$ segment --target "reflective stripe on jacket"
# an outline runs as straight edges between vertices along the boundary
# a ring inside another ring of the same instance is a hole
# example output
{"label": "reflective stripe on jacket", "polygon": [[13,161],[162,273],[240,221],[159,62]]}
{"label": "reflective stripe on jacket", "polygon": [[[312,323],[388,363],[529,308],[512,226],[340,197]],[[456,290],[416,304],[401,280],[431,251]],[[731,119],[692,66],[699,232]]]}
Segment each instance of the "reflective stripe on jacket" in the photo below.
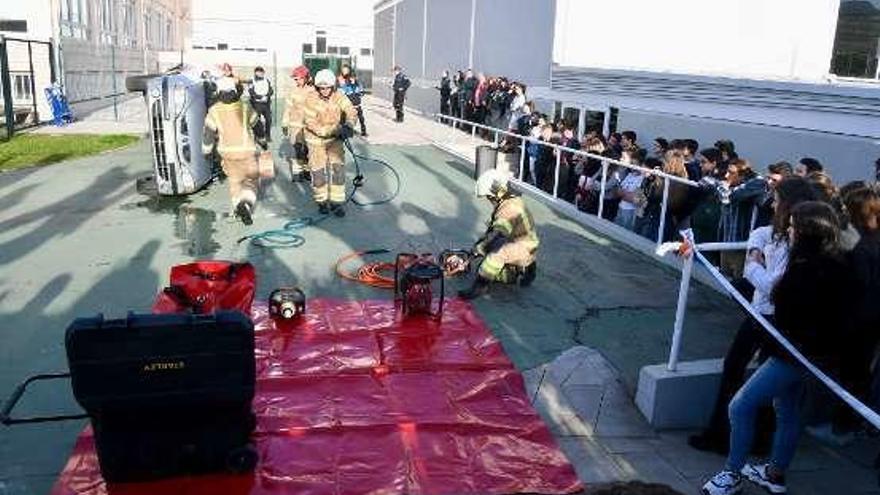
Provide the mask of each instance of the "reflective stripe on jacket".
{"label": "reflective stripe on jacket", "polygon": [[258,116],[241,100],[231,103],[218,102],[211,106],[205,119],[203,141],[203,153],[210,153],[215,143],[220,154],[246,152],[256,152],[256,146],[253,134],[253,127],[256,123]]}

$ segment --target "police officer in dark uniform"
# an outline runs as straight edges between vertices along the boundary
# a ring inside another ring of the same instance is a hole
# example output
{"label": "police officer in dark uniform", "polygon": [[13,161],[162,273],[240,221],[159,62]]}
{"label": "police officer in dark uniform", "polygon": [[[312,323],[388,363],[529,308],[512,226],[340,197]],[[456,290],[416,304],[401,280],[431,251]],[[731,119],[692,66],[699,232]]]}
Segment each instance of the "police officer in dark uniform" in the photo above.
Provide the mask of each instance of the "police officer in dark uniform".
{"label": "police officer in dark uniform", "polygon": [[404,104],[406,93],[410,86],[410,80],[404,75],[400,66],[394,66],[393,71],[394,75],[394,79],[392,87],[394,95],[393,96],[393,103],[396,113],[396,122],[402,123],[404,118]]}
{"label": "police officer in dark uniform", "polygon": [[265,72],[263,68],[259,66],[255,68],[253,80],[248,89],[251,106],[260,118],[262,122],[261,136],[266,142],[271,141],[271,99],[273,95],[273,89],[269,80],[265,78]]}
{"label": "police officer in dark uniform", "polygon": [[449,72],[444,70],[440,82],[440,86],[437,88],[440,92],[440,113],[443,115],[450,115],[450,99],[452,90],[451,87],[451,81],[449,76]]}

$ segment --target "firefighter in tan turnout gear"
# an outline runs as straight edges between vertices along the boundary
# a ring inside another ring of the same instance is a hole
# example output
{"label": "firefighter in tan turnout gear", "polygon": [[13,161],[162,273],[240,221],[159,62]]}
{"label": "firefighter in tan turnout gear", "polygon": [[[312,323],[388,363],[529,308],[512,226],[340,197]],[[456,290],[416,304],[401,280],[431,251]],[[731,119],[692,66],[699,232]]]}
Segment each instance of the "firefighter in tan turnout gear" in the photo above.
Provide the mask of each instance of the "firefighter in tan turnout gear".
{"label": "firefighter in tan turnout gear", "polygon": [[294,84],[285,101],[285,108],[282,120],[282,132],[288,139],[293,150],[293,157],[288,158],[292,180],[308,182],[311,180],[308,164],[308,153],[303,130],[304,124],[304,112],[305,102],[308,96],[314,93],[314,87],[309,84],[310,71],[306,66],[299,66],[294,69],[291,74]]}
{"label": "firefighter in tan turnout gear", "polygon": [[473,249],[473,256],[484,257],[472,287],[458,293],[462,298],[472,299],[486,293],[491,282],[510,284],[518,283],[524,287],[530,285],[536,277],[536,257],[539,241],[532,216],[528,211],[521,196],[508,188],[509,173],[490,168],[479,177],[476,184],[476,196],[485,197],[492,203],[494,208],[484,236],[478,240]]}
{"label": "firefighter in tan turnout gear", "polygon": [[205,119],[203,138],[203,154],[210,155],[215,145],[221,158],[223,171],[226,174],[234,213],[245,225],[252,224],[252,214],[256,201],[259,176],[258,163],[258,152],[254,137],[253,128],[258,123],[258,118],[248,105],[240,100],[240,89],[231,78],[223,78],[218,81],[217,92],[218,101],[210,108]]}
{"label": "firefighter in tan turnout gear", "polygon": [[316,74],[314,83],[317,90],[306,98],[304,110],[305,138],[308,149],[314,200],[318,203],[321,214],[332,210],[335,215],[341,217],[345,215],[344,206],[346,195],[343,139],[350,137],[357,120],[357,112],[347,97],[335,90],[336,78],[330,70],[324,69]]}

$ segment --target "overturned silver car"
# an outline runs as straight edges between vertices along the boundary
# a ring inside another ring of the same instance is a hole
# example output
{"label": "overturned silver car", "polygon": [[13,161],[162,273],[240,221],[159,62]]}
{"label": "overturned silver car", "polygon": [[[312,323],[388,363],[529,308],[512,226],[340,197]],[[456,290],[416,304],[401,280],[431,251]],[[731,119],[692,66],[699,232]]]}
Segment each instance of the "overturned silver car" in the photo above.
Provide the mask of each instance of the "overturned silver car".
{"label": "overturned silver car", "polygon": [[143,93],[147,104],[153,160],[153,175],[138,181],[138,189],[142,192],[154,192],[164,196],[185,195],[198,191],[218,175],[219,167],[216,158],[202,153],[202,131],[212,91],[212,82],[195,73],[178,67],[165,73],[130,77],[126,79],[126,90]]}

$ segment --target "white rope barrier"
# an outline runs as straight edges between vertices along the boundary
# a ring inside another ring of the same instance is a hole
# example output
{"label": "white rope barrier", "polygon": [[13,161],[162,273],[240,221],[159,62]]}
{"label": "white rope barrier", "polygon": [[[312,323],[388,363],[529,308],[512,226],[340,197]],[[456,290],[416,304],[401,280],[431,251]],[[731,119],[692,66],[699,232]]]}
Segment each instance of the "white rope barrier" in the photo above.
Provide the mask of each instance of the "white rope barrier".
{"label": "white rope barrier", "polygon": [[[746,298],[742,296],[711,262],[707,260],[701,252],[701,245],[695,245],[691,244],[693,256],[700,261],[717,282],[787,351],[811,373],[815,376],[836,395],[876,428],[880,429],[880,415],[868,406],[864,404],[812,363],[765,318],[756,310]],[[664,254],[669,251],[679,249],[682,243],[666,243],[658,249],[658,254]],[[725,250],[721,243],[712,243],[711,250]],[[732,249],[741,249],[741,243],[731,243]],[[689,233],[684,233],[686,238],[693,238]]]}

